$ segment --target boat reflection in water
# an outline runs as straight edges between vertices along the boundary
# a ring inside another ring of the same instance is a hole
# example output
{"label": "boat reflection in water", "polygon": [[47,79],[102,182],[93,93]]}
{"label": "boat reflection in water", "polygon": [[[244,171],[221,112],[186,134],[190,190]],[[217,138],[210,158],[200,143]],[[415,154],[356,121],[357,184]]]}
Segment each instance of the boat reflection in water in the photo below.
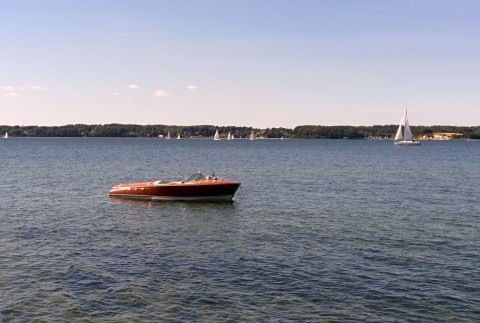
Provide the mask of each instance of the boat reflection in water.
{"label": "boat reflection in water", "polygon": [[160,180],[156,181],[139,183],[121,184],[113,186],[108,195],[112,197],[147,200],[182,201],[231,201],[241,183],[217,178],[213,175],[208,177],[199,172],[194,174],[183,180],[173,182]]}

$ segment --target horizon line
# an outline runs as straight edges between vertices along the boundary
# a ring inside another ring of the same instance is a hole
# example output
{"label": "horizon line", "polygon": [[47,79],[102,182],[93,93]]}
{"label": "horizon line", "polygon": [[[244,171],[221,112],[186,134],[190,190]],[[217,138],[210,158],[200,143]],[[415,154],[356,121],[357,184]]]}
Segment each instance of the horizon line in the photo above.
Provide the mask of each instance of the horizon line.
{"label": "horizon line", "polygon": [[[240,126],[230,125],[226,125],[200,124],[185,125],[161,124],[150,124],[128,123],[119,123],[114,122],[110,123],[95,123],[91,124],[87,123],[71,123],[59,125],[0,125],[0,127],[59,127],[81,125],[92,126],[101,125],[99,126],[114,125],[122,125],[145,126],[155,126],[178,127],[210,126],[215,128],[230,127],[242,128],[263,129],[273,129],[275,128],[290,129],[292,130],[298,127],[310,126],[317,127],[364,127],[387,126],[398,126],[398,124],[390,124],[358,125],[331,125],[309,124],[305,124],[294,126],[293,128],[281,126],[267,127]],[[410,126],[415,127],[437,127],[441,126],[448,127],[466,127],[464,128],[480,127],[480,125],[473,126],[457,125],[414,125],[410,124]]]}

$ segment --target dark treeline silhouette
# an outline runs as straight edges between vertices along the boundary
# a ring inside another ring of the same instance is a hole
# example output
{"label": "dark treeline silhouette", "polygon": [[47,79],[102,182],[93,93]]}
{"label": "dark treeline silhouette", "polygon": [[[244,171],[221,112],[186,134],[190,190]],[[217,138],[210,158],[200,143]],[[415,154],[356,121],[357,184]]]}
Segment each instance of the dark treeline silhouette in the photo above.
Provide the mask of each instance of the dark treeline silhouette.
{"label": "dark treeline silhouette", "polygon": [[[165,137],[169,132],[172,138],[177,137],[179,133],[182,138],[212,138],[218,128],[221,137],[226,138],[228,131],[237,138],[247,138],[253,131],[256,137],[271,138],[314,139],[350,139],[377,138],[393,138],[397,129],[398,125],[348,126],[330,126],[308,125],[297,126],[293,129],[283,128],[273,128],[261,129],[249,127],[202,125],[189,126],[157,125],[112,124],[97,125],[75,124],[76,125],[53,126],[0,126],[0,135],[8,131],[10,137],[129,137],[152,138]],[[411,126],[415,137],[430,136],[434,133],[458,133],[463,134],[457,138],[468,139],[480,139],[480,126],[473,127],[453,126]]]}
{"label": "dark treeline silhouette", "polygon": [[9,135],[13,137],[140,137],[147,138],[152,137],[167,136],[168,132],[173,137],[177,137],[179,133],[182,138],[204,138],[213,137],[217,129],[225,135],[230,132],[237,137],[245,137],[255,130],[251,127],[236,127],[232,126],[222,127],[216,127],[212,125],[181,126],[169,125],[146,125],[124,124],[111,124],[97,125],[75,124],[76,125],[53,126],[0,126],[0,135],[8,131]]}
{"label": "dark treeline silhouette", "polygon": [[[302,139],[340,139],[345,138],[349,139],[380,138],[393,139],[399,126],[397,125],[375,125],[373,126],[299,126],[294,129],[293,134],[295,138]],[[410,126],[415,137],[431,137],[435,133],[456,133],[463,134],[458,136],[459,139],[480,139],[480,126],[475,127],[453,126]]]}

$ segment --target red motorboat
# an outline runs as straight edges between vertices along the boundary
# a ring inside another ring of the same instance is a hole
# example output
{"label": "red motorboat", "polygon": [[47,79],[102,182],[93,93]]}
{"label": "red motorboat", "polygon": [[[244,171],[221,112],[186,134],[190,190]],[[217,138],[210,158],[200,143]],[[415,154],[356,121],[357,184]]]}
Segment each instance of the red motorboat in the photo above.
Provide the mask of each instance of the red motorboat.
{"label": "red motorboat", "polygon": [[113,186],[108,195],[112,197],[152,200],[179,201],[231,201],[241,183],[217,178],[214,175],[206,177],[200,172],[194,174],[183,180],[173,182],[160,180],[156,181],[139,183],[121,184]]}

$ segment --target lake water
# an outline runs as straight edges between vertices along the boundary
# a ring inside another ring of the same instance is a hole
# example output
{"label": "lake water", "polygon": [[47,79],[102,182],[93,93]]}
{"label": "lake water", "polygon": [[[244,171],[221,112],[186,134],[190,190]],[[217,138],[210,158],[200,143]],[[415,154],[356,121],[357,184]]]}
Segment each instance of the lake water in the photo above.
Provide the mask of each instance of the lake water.
{"label": "lake water", "polygon": [[[438,322],[478,322],[480,318],[480,141],[423,142],[421,147],[395,147],[391,141],[343,140],[243,140],[69,139],[11,138],[0,142],[0,321],[67,321],[100,322],[194,321],[207,322],[239,321]],[[113,184],[136,181],[181,179],[197,171],[242,182],[233,203],[142,202],[111,199],[106,195]]]}

